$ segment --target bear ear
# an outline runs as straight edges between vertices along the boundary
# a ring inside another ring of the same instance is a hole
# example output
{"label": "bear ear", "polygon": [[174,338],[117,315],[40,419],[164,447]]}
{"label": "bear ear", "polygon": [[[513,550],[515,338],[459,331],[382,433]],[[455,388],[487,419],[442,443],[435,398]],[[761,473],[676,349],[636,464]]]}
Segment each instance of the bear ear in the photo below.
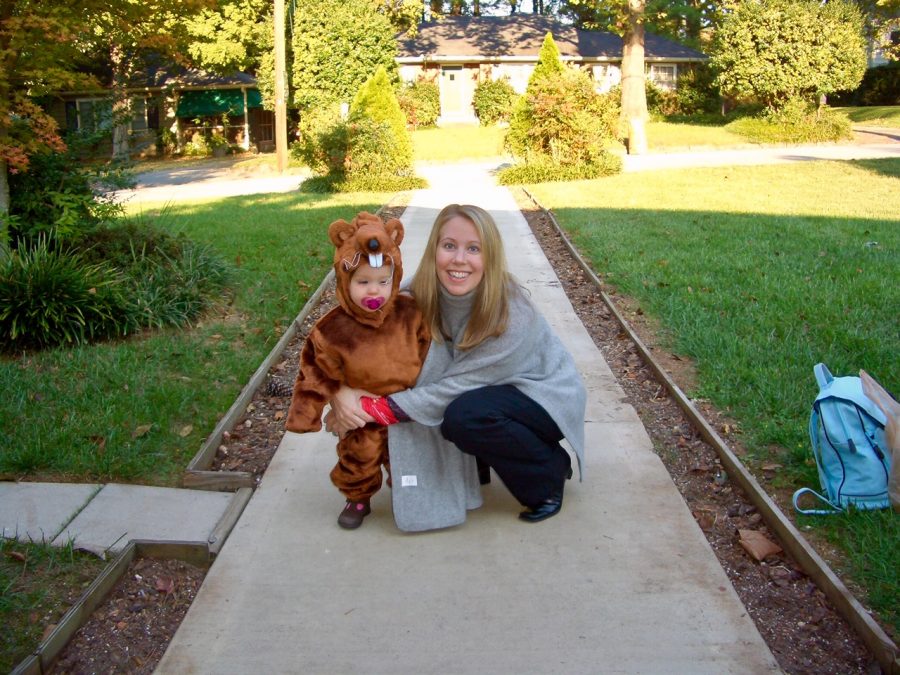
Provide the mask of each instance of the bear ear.
{"label": "bear ear", "polygon": [[399,219],[393,218],[388,220],[384,224],[387,232],[397,246],[400,245],[404,237],[404,229],[402,223]]}
{"label": "bear ear", "polygon": [[328,231],[329,238],[336,248],[340,248],[346,240],[353,236],[357,229],[356,225],[347,222],[343,220],[337,220],[330,225]]}

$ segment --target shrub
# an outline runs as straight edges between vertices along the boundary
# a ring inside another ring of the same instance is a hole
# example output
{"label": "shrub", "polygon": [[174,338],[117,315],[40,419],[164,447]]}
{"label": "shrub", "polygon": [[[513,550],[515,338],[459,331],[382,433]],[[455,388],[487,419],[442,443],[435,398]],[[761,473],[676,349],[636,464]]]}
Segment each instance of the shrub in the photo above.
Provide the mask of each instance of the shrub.
{"label": "shrub", "polygon": [[676,93],[678,114],[687,115],[696,115],[706,113],[715,113],[719,111],[721,104],[721,99],[718,89],[715,84],[715,74],[707,64],[699,64],[679,72]]}
{"label": "shrub", "polygon": [[440,97],[439,88],[436,83],[420,79],[413,83],[409,83],[402,88],[398,96],[398,101],[409,126],[414,129],[422,127],[430,127],[435,125],[440,113]]}
{"label": "shrub", "polygon": [[297,150],[320,176],[304,181],[304,192],[339,192],[381,190],[401,190],[420,187],[425,183],[412,175],[412,144],[403,113],[383,68],[379,67],[374,76],[362,86],[351,104],[348,121],[336,120],[329,124],[327,115],[322,117],[321,127],[307,137]]}
{"label": "shrub", "polygon": [[613,95],[599,95],[594,90],[592,81],[586,73],[572,69],[565,69],[560,75],[531,82],[523,99],[516,104],[505,140],[506,147],[518,158],[530,158],[534,155],[544,155],[557,164],[594,164],[602,154],[605,144],[617,135],[619,112],[618,102]]}
{"label": "shrub", "polygon": [[725,128],[758,143],[808,143],[831,142],[852,137],[850,122],[846,117],[826,108],[818,109],[804,101],[793,99],[776,112],[768,111],[757,117],[743,117],[727,124]]}
{"label": "shrub", "polygon": [[338,106],[324,106],[323,107],[303,113],[298,126],[299,140],[291,145],[290,152],[293,157],[299,160],[317,174],[325,174],[341,168],[343,163],[343,154],[346,148],[346,138],[342,138],[336,131],[342,124]]}
{"label": "shrub", "polygon": [[828,99],[830,103],[840,105],[867,105],[871,106],[894,105],[900,105],[900,61],[893,61],[879,66],[867,69],[858,88],[852,91],[839,92]]}
{"label": "shrub", "polygon": [[536,158],[529,162],[505,168],[497,173],[497,182],[502,185],[512,185],[599,178],[604,176],[618,174],[622,169],[622,161],[620,157],[605,151],[592,162],[561,165],[544,158]]}
{"label": "shrub", "polygon": [[233,275],[233,268],[209,246],[193,242],[181,236],[176,237],[149,223],[129,222],[113,227],[103,227],[74,241],[73,245],[83,259],[89,262],[105,262],[121,271],[129,309],[129,330],[185,325],[209,307],[229,283]]}
{"label": "shrub", "polygon": [[509,121],[516,96],[515,91],[506,77],[501,79],[479,82],[475,89],[473,99],[473,106],[482,126],[489,126],[502,121]]}
{"label": "shrub", "polygon": [[135,325],[144,328],[160,328],[166,326],[183,326],[196,318],[213,303],[227,285],[232,276],[232,268],[209,246],[185,240],[181,242],[176,255],[170,256],[159,248],[153,256],[143,252],[135,254],[134,261],[127,271],[131,312]]}
{"label": "shrub", "polygon": [[648,78],[645,81],[646,100],[648,112],[653,119],[660,119],[681,113],[676,91],[661,88]]}
{"label": "shrub", "polygon": [[405,169],[412,165],[412,142],[407,127],[405,118],[383,66],[378,66],[374,75],[361,86],[350,105],[349,122],[358,124],[364,119],[386,123],[390,129],[392,137],[381,149],[389,166]]}
{"label": "shrub", "polygon": [[46,348],[67,344],[71,345],[125,333],[132,319],[123,288],[123,277],[106,264],[86,263],[78,253],[51,246],[47,237],[41,235],[31,247],[20,245],[16,251],[5,257],[0,265],[0,346],[7,351],[35,348]]}
{"label": "shrub", "polygon": [[9,175],[11,235],[14,241],[21,240],[26,244],[41,236],[53,236],[63,240],[118,217],[123,212],[122,207],[111,199],[110,189],[126,186],[130,181],[120,167],[114,165],[82,166],[73,151],[60,153],[52,152],[38,153],[32,156],[28,171]]}

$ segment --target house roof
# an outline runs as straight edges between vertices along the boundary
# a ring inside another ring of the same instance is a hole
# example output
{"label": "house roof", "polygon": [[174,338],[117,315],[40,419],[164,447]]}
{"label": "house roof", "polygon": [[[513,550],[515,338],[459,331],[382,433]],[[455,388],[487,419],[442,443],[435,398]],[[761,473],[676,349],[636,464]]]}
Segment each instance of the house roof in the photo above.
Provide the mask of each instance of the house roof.
{"label": "house roof", "polygon": [[[517,14],[508,16],[471,17],[467,16],[447,16],[438,21],[421,23],[414,38],[398,38],[398,61],[402,63],[439,60],[536,60],[547,32],[551,32],[562,57],[574,60],[621,60],[623,39],[611,32],[581,30],[546,16]],[[649,32],[645,36],[645,58],[649,60],[684,61],[702,61],[708,59],[703,53]]]}

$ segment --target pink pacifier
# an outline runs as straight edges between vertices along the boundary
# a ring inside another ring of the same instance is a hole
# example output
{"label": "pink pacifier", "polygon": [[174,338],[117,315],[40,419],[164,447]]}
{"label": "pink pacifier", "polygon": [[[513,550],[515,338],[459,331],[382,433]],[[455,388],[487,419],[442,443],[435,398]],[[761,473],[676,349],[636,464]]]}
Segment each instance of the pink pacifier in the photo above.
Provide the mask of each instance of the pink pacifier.
{"label": "pink pacifier", "polygon": [[367,298],[363,300],[363,303],[367,309],[374,311],[380,308],[385,301],[381,298]]}

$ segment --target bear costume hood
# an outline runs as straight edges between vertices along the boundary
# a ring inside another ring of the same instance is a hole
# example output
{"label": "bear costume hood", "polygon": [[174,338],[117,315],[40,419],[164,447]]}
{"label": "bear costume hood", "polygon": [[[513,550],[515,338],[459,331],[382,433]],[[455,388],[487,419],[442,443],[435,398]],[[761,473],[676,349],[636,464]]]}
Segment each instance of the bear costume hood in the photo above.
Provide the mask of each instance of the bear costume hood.
{"label": "bear costume hood", "polygon": [[[404,235],[404,229],[400,220],[393,218],[386,221],[368,212],[360,212],[350,223],[340,219],[329,226],[328,235],[335,247],[333,263],[336,280],[336,296],[343,310],[361,323],[376,328],[380,327],[393,308],[402,276],[402,261],[399,247]],[[368,311],[354,304],[350,298],[349,288],[351,277],[363,260],[375,269],[388,264],[392,269],[392,283],[390,296],[381,307],[373,311]]]}

